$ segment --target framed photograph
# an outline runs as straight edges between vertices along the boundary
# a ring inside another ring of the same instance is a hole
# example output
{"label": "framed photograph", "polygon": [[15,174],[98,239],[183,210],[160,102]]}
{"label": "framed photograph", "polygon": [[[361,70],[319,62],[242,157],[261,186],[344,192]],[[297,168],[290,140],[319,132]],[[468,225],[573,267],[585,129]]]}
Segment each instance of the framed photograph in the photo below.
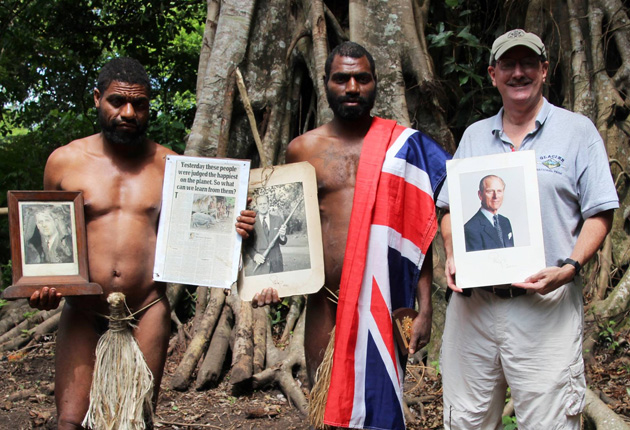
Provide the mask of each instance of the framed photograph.
{"label": "framed photograph", "polygon": [[453,248],[456,269],[457,285],[462,288],[503,285],[521,281],[545,267],[544,248],[536,167],[534,150],[506,153],[447,161],[447,175],[450,206]]}
{"label": "framed photograph", "polygon": [[162,205],[157,238],[153,280],[161,282],[171,282],[210,287],[230,288],[236,281],[238,276],[242,239],[235,229],[236,218],[246,206],[250,164],[249,160],[225,159],[169,155],[167,157],[163,184]]}
{"label": "framed photograph", "polygon": [[257,211],[256,221],[253,234],[243,244],[243,269],[239,275],[238,290],[239,295],[243,300],[250,301],[256,293],[267,287],[277,288],[280,297],[302,294],[310,294],[319,290],[324,284],[324,272],[323,251],[315,169],[307,162],[304,162],[253,170],[250,173],[249,195],[252,199],[251,208]]}
{"label": "framed photograph", "polygon": [[10,237],[13,274],[13,285],[4,290],[3,299],[27,298],[36,290],[46,286],[53,286],[64,295],[91,295],[102,294],[102,289],[98,284],[89,282],[85,227],[82,194],[78,192],[50,191],[8,191]]}

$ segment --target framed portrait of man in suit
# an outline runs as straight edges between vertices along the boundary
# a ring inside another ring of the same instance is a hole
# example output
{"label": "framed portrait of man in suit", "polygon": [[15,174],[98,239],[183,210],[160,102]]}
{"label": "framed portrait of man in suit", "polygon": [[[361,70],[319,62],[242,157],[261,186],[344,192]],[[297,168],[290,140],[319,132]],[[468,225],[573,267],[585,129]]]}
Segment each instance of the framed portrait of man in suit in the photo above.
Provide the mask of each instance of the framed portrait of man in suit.
{"label": "framed portrait of man in suit", "polygon": [[9,217],[13,278],[13,284],[3,292],[3,298],[10,299],[29,297],[36,290],[46,286],[53,286],[65,295],[90,295],[103,293],[99,284],[89,283],[82,193],[78,192],[50,191],[8,191]]}
{"label": "framed portrait of man in suit", "polygon": [[272,286],[277,289],[280,297],[317,292],[323,285],[324,280],[322,244],[316,181],[314,169],[308,162],[251,170],[250,175],[249,196],[251,200],[250,208],[257,212],[254,230],[243,244],[243,265],[238,284],[239,294],[243,300],[249,300],[263,288]]}
{"label": "framed portrait of man in suit", "polygon": [[508,153],[452,160],[447,162],[447,174],[455,264],[457,272],[457,285],[462,288],[500,285],[523,281],[526,277],[545,267],[543,240],[535,156],[534,151],[519,151]]}

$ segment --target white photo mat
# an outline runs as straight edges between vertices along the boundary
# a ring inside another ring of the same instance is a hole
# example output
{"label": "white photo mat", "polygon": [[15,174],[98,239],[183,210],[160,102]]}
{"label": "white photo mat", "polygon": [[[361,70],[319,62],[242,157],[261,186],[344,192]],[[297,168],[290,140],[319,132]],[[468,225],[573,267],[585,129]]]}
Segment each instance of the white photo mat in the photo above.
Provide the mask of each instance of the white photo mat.
{"label": "white photo mat", "polygon": [[[447,174],[451,220],[453,249],[456,271],[456,285],[461,288],[503,285],[522,281],[545,267],[544,247],[535,156],[535,151],[518,151],[507,153],[460,159],[447,161]],[[505,182],[504,199],[498,213],[509,219],[512,227],[514,247],[471,251],[466,250],[464,226],[477,212],[482,207],[478,193],[480,180],[488,175],[497,175]]]}
{"label": "white photo mat", "polygon": [[[19,202],[19,215],[21,228],[20,232],[21,236],[20,240],[22,261],[22,275],[30,277],[35,276],[50,276],[79,275],[79,269],[77,243],[77,229],[75,219],[75,211],[74,202],[44,201],[39,202]],[[27,249],[30,245],[30,238],[38,228],[36,227],[35,214],[42,210],[46,210],[53,215],[53,219],[60,229],[64,230],[66,235],[71,239],[71,250],[72,258],[67,262],[60,262],[30,261]]]}

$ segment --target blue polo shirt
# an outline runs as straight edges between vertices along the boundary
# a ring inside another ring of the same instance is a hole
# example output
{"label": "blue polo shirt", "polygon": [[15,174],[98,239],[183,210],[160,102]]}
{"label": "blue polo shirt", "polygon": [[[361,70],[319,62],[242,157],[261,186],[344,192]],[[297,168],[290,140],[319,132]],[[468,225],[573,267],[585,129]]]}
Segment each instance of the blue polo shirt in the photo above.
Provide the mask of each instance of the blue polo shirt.
{"label": "blue polo shirt", "polygon": [[[536,155],[546,262],[547,266],[554,266],[570,256],[585,219],[603,211],[619,207],[619,201],[611,173],[604,143],[592,122],[586,117],[555,106],[545,100],[536,118],[535,127],[523,140],[519,150],[534,150]],[[503,132],[503,107],[496,116],[477,122],[468,127],[453,158],[465,158],[513,151],[514,147],[508,136]],[[448,187],[446,182],[437,198],[438,207],[449,208]]]}

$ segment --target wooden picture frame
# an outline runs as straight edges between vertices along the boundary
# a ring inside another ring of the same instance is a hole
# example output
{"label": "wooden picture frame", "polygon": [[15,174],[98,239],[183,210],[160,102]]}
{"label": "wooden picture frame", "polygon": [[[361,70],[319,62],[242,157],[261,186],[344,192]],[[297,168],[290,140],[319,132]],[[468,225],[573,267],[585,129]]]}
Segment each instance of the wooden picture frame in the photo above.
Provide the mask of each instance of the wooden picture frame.
{"label": "wooden picture frame", "polygon": [[13,284],[3,292],[3,299],[29,298],[36,290],[46,286],[56,288],[63,296],[84,295],[97,295],[103,292],[100,285],[89,282],[85,224],[82,193],[63,191],[8,191],[9,222],[12,263]]}

